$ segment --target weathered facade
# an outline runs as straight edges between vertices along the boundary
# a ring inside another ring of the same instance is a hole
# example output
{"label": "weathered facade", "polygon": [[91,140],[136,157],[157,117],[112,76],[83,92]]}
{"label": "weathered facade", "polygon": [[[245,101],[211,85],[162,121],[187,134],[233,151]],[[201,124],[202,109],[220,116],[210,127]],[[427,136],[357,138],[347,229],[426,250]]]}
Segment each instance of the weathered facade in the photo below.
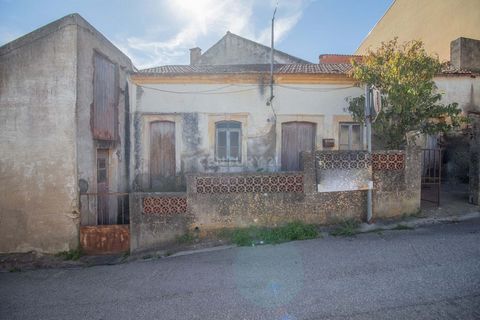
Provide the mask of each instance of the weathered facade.
{"label": "weathered facade", "polygon": [[187,230],[209,231],[225,227],[241,227],[253,224],[271,226],[295,220],[318,224],[349,218],[363,219],[366,208],[366,189],[374,187],[373,202],[375,217],[382,218],[416,212],[420,206],[418,153],[401,151],[365,153],[363,126],[353,121],[347,110],[347,98],[361,95],[364,91],[348,74],[350,63],[314,64],[275,50],[273,74],[271,79],[268,47],[229,33],[202,55],[198,48],[191,50],[191,65],[157,67],[135,72],[129,59],[81,17],[74,13],[0,48],[0,138],[0,252],[29,251],[57,252],[76,248],[80,244],[87,253],[106,253],[128,250],[142,250],[169,243]]}
{"label": "weathered facade", "polygon": [[[180,191],[185,190],[185,174],[201,172],[246,172],[299,170],[298,155],[300,151],[333,150],[340,148],[340,139],[349,140],[348,132],[341,134],[341,124],[349,125],[353,120],[345,110],[347,106],[346,97],[358,96],[363,91],[345,73],[350,65],[344,64],[323,66],[319,65],[298,64],[294,65],[275,65],[273,93],[275,98],[270,103],[269,65],[211,66],[206,67],[170,66],[149,69],[132,76],[131,92],[136,92],[136,97],[131,104],[134,115],[133,128],[135,146],[132,150],[132,180],[135,190]],[[165,163],[171,163],[162,171],[151,165],[156,162],[155,150],[160,147],[171,152]],[[362,131],[359,125],[356,135],[356,148],[362,148]],[[163,138],[154,133],[156,126],[161,126],[164,131]],[[166,147],[165,138],[170,141]],[[224,139],[230,139],[226,145]],[[330,144],[323,144],[328,140]]]}
{"label": "weathered facade", "polygon": [[[253,64],[266,64],[270,63],[271,55],[271,48],[261,44],[239,36],[228,31],[219,41],[202,54],[200,47],[190,49],[190,65],[230,65]],[[274,49],[274,64],[281,64],[310,63],[309,62]]]}
{"label": "weathered facade", "polygon": [[[131,61],[78,14],[73,14],[47,25],[0,48],[0,160],[0,252],[21,252],[33,250],[51,253],[78,247],[80,218],[80,192],[97,192],[97,154],[100,149],[110,157],[106,163],[111,179],[107,188],[120,191],[127,189],[127,171],[125,145],[129,140],[125,138],[125,124],[127,120],[126,78],[132,67]],[[94,99],[94,83],[108,83],[114,98],[111,107],[113,120],[109,119],[93,122],[92,115],[96,109],[107,104],[99,102],[102,98]],[[112,81],[105,78],[95,80],[95,62],[98,57],[114,70]],[[95,126],[100,126],[102,122],[110,120],[113,136],[92,136]]]}

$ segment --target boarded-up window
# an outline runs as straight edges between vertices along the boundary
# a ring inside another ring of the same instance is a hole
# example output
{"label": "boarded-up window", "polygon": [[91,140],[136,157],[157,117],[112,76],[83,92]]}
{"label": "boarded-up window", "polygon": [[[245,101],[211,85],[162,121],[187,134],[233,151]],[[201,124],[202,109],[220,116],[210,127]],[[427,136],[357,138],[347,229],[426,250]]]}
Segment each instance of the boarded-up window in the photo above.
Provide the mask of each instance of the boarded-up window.
{"label": "boarded-up window", "polygon": [[217,161],[226,162],[241,162],[241,123],[236,121],[221,121],[216,123],[216,149],[215,156]]}
{"label": "boarded-up window", "polygon": [[94,78],[93,85],[94,89],[92,117],[92,129],[94,139],[111,141],[116,140],[117,134],[117,83],[116,66],[104,57],[99,54],[94,54]]}
{"label": "boarded-up window", "polygon": [[362,137],[362,129],[361,124],[357,123],[340,123],[339,134],[339,150],[363,150]]}
{"label": "boarded-up window", "polygon": [[283,171],[296,171],[300,169],[300,152],[305,151],[314,151],[315,145],[316,126],[314,123],[302,122],[290,122],[282,124],[282,138],[281,161],[281,166]]}

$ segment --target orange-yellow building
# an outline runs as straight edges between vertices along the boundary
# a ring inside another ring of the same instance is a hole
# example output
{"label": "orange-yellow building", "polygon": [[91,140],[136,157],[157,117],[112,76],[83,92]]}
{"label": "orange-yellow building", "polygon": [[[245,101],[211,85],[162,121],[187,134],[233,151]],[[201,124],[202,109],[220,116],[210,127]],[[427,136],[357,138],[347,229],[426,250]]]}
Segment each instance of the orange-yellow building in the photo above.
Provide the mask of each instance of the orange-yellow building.
{"label": "orange-yellow building", "polygon": [[422,40],[428,52],[438,54],[441,61],[447,61],[450,57],[450,42],[460,37],[476,39],[480,39],[480,0],[395,0],[391,6],[366,37],[360,45],[355,53],[362,55],[367,53],[369,49],[374,49],[378,47],[382,41],[387,41],[396,37],[402,42],[412,40]]}

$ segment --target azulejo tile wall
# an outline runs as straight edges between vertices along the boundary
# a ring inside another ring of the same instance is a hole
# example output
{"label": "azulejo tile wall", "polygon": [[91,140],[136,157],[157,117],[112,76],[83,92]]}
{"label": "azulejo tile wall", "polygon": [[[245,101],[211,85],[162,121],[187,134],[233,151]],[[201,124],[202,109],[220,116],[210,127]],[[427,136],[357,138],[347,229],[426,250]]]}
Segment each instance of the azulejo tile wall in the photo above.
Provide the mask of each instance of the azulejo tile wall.
{"label": "azulejo tile wall", "polygon": [[143,214],[179,214],[187,212],[187,197],[171,196],[163,196],[153,197],[152,196],[143,198]]}
{"label": "azulejo tile wall", "polygon": [[345,151],[323,152],[316,152],[317,169],[323,170],[336,169],[348,170],[351,169],[367,169],[370,165],[374,171],[380,171],[403,170],[405,167],[405,154],[400,151],[392,152],[375,152],[370,155],[367,151]]}
{"label": "azulejo tile wall", "polygon": [[304,179],[303,174],[299,173],[288,174],[290,173],[285,173],[283,174],[255,175],[223,176],[203,176],[195,178],[196,192],[200,194],[233,193],[304,193],[304,187],[303,183]]}
{"label": "azulejo tile wall", "polygon": [[367,169],[371,164],[371,158],[370,154],[366,151],[337,151],[333,152],[317,152],[316,154],[317,168],[321,170],[336,169],[341,169],[345,170],[352,169]]}
{"label": "azulejo tile wall", "polygon": [[405,155],[402,153],[374,153],[372,156],[372,169],[375,171],[383,171],[388,170],[386,171],[397,170],[404,170],[405,166]]}

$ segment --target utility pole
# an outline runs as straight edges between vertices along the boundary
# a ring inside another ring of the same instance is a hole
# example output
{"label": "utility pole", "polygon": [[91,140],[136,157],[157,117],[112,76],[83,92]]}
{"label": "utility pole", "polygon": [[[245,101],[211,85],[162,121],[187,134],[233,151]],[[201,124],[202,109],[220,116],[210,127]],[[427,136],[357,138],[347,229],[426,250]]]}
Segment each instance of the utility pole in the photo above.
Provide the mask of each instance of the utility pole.
{"label": "utility pole", "polygon": [[271,104],[274,97],[273,92],[273,74],[274,54],[274,25],[275,15],[277,10],[278,2],[276,6],[272,17],[271,28],[271,46],[270,65],[270,98],[269,100],[270,104]]}
{"label": "utility pole", "polygon": [[[367,84],[365,88],[365,113],[366,135],[368,152],[371,158],[372,149],[371,136],[371,123],[372,119],[371,110],[372,110],[371,105],[371,87]],[[370,223],[372,218],[372,199],[373,179],[373,175],[369,181],[367,195],[367,223]]]}

